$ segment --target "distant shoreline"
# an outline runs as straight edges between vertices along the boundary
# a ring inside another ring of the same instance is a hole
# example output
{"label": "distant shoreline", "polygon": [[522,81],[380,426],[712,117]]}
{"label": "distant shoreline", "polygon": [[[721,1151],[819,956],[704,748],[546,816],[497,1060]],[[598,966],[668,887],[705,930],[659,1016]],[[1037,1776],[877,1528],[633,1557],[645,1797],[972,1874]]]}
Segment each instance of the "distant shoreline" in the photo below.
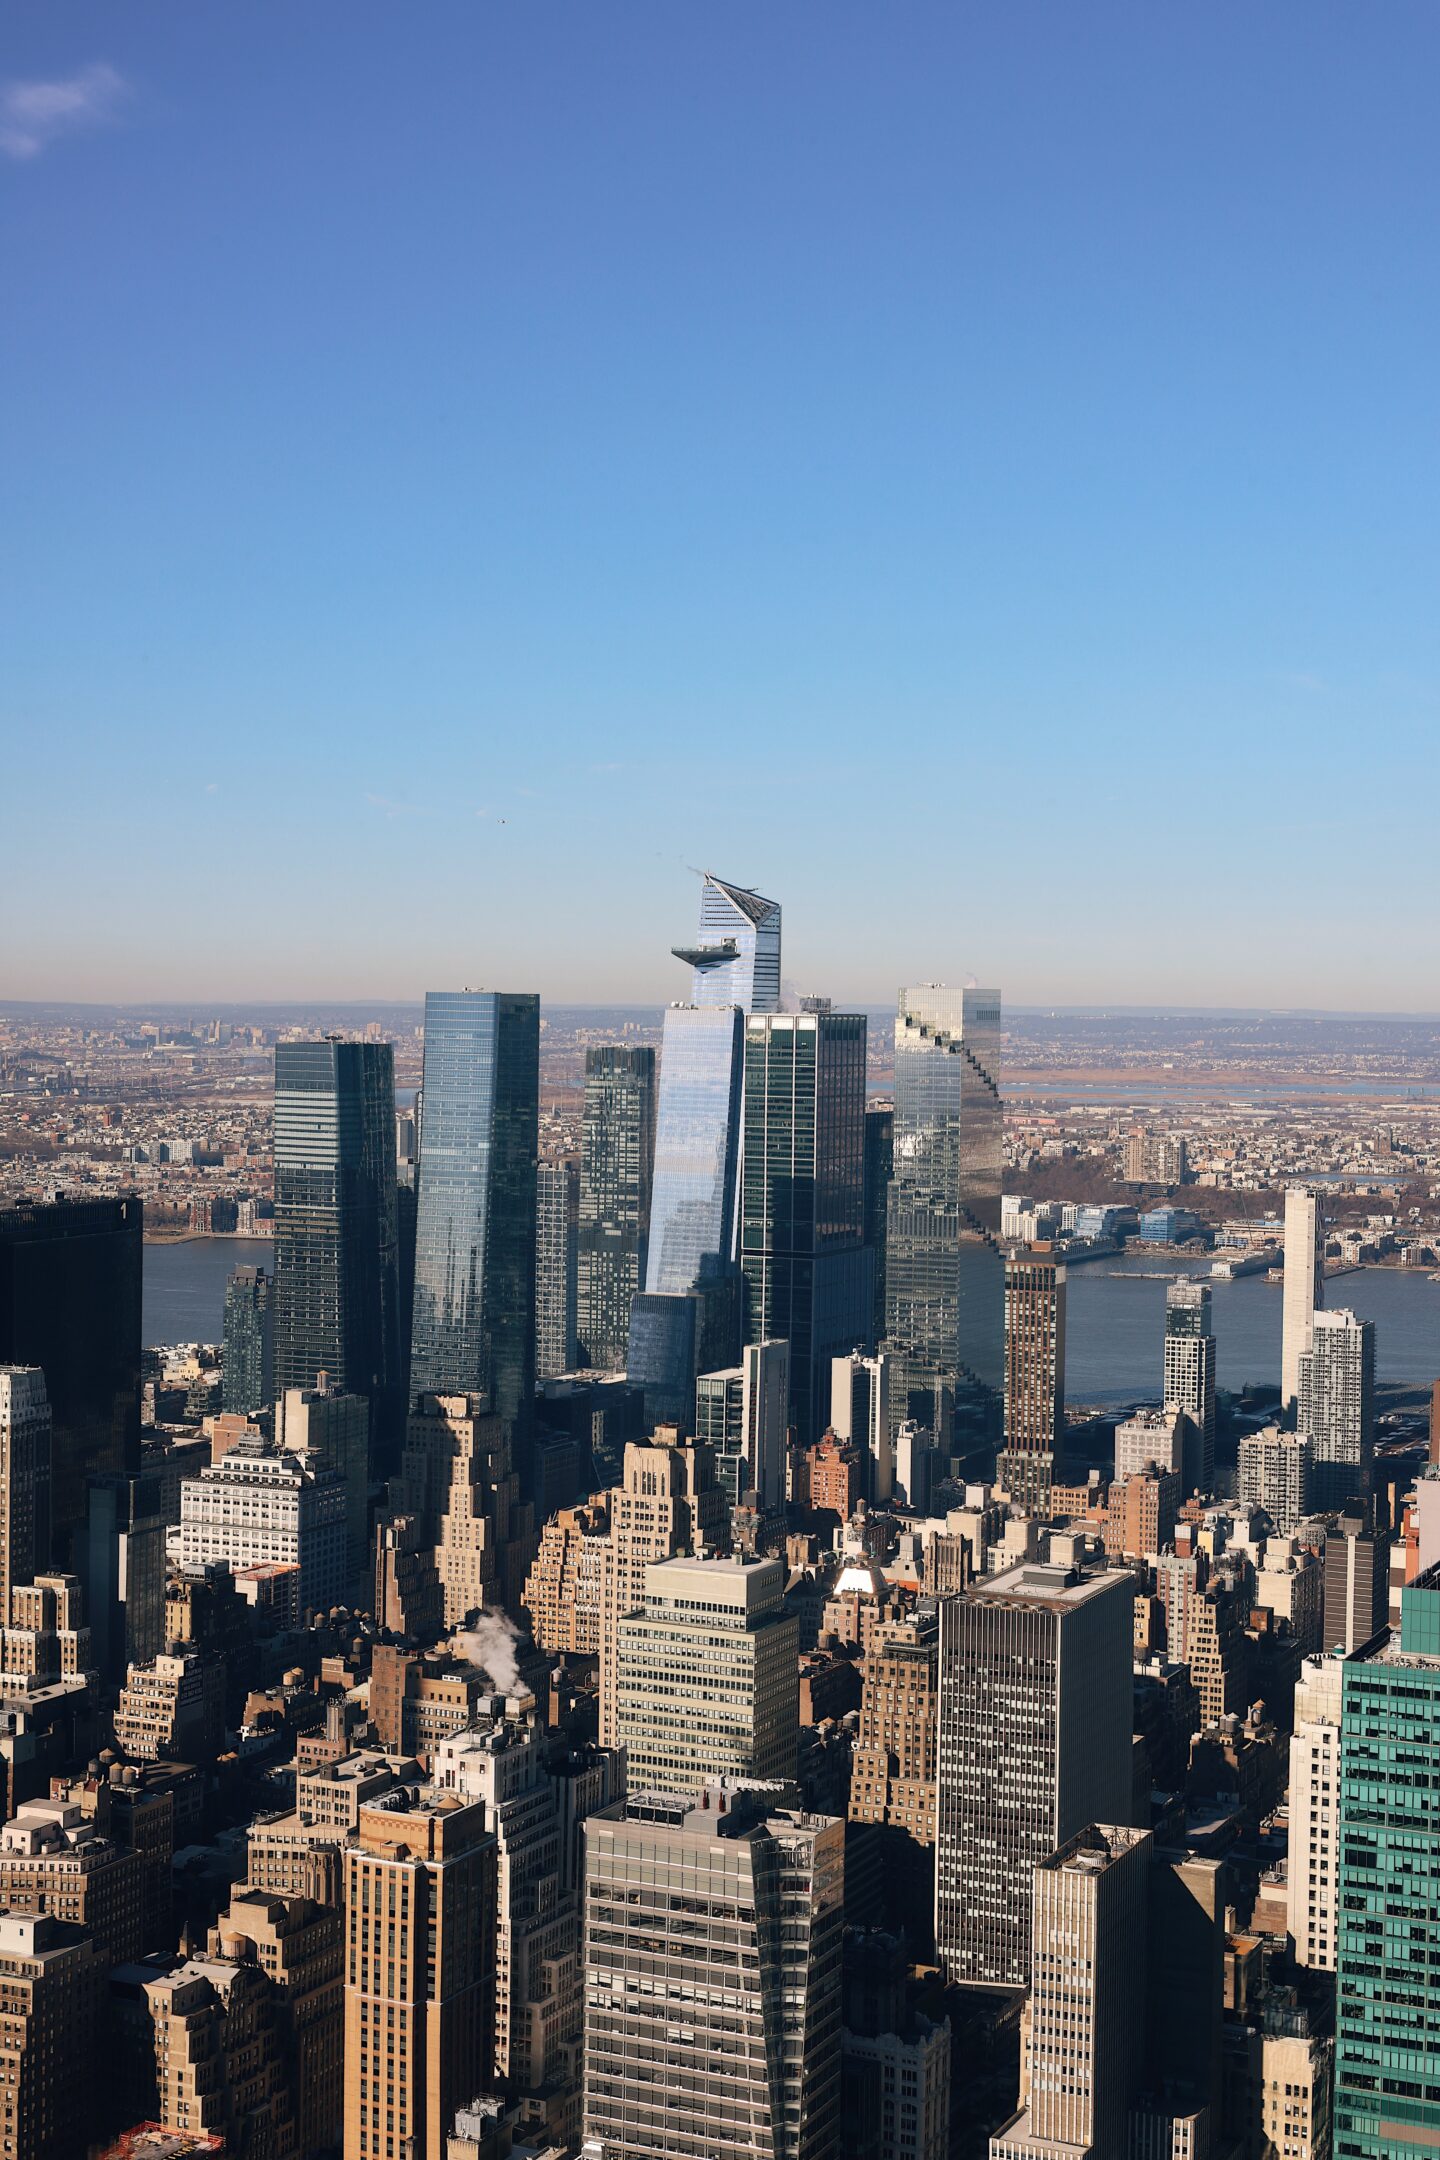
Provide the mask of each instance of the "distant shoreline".
{"label": "distant shoreline", "polygon": [[273,1232],[269,1229],[241,1232],[208,1232],[189,1229],[172,1233],[146,1230],[142,1239],[145,1245],[172,1246],[197,1242],[273,1242]]}

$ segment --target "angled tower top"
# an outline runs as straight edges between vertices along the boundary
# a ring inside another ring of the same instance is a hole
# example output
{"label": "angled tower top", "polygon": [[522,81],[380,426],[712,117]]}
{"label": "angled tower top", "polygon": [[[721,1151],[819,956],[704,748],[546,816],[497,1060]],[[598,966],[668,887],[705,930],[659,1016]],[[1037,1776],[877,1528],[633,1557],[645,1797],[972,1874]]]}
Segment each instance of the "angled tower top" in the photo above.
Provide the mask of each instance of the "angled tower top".
{"label": "angled tower top", "polygon": [[702,1006],[738,1005],[748,1013],[771,1013],[779,1009],[781,921],[781,906],[751,889],[730,884],[705,871],[703,876],[698,941],[672,950],[692,968],[691,1003]]}

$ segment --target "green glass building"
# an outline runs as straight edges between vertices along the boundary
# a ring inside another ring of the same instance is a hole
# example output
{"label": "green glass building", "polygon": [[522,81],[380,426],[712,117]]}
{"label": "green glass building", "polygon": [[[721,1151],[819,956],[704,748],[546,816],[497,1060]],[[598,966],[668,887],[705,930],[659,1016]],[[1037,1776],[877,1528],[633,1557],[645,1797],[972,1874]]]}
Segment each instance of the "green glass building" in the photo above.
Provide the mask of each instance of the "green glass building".
{"label": "green glass building", "polygon": [[1432,2160],[1440,2146],[1440,1789],[1440,1566],[1402,1592],[1401,1626],[1358,1648],[1344,1665],[1342,1697],[1337,2020],[1334,2139],[1336,2160]]}

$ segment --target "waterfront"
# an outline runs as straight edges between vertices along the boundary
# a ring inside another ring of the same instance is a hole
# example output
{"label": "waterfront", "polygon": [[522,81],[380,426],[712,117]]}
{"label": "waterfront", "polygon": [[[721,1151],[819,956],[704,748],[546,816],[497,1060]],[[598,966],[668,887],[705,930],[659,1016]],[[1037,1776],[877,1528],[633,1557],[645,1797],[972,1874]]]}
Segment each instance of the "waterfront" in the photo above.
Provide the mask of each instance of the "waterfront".
{"label": "waterfront", "polygon": [[[1160,1397],[1165,1285],[1176,1273],[1208,1274],[1208,1267],[1189,1267],[1169,1256],[1151,1261],[1133,1249],[1125,1255],[1070,1270],[1068,1281],[1066,1389],[1071,1404],[1113,1404]],[[237,1265],[273,1266],[273,1246],[269,1240],[198,1238],[179,1243],[145,1245],[144,1332],[147,1344],[220,1338],[226,1281]],[[1326,1302],[1376,1320],[1378,1377],[1384,1382],[1426,1388],[1440,1373],[1440,1287],[1422,1271],[1366,1267],[1329,1280]],[[1277,1285],[1253,1276],[1212,1286],[1220,1386],[1238,1391],[1245,1383],[1278,1383],[1282,1293]]]}

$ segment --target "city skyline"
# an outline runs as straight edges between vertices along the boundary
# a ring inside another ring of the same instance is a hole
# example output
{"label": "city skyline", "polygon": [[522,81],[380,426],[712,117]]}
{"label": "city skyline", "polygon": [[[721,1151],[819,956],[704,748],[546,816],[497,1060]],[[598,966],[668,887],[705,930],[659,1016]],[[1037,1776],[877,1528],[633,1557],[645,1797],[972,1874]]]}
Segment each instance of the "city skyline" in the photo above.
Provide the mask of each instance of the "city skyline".
{"label": "city skyline", "polygon": [[[909,9],[904,25],[802,1],[740,21],[619,3],[604,20],[437,3],[417,23],[365,1],[204,28],[85,1],[16,18],[0,85],[0,151],[12,197],[12,332],[1,363],[12,520],[4,595],[13,876],[50,896],[5,985],[28,996],[380,996],[493,971],[553,998],[665,996],[648,930],[684,911],[673,881],[697,859],[786,895],[796,980],[867,1005],[920,978],[1000,980],[1018,1002],[1296,1003],[1386,1011],[1440,1003],[1428,930],[1424,789],[1435,715],[1432,162],[1427,84],[1440,48],[1434,12],[1403,3],[1362,25],[1288,4],[1181,17],[1111,0],[1081,13]],[[887,846],[882,873],[857,877],[828,841],[860,804],[877,834],[904,831],[918,801],[953,804],[965,845]],[[1244,858],[1278,823],[1305,840],[1317,876],[1258,883]],[[603,950],[582,955],[571,932],[604,862],[610,914]],[[1175,939],[1172,907],[1141,904],[1165,866],[1205,930]],[[1040,850],[1066,869],[1065,939],[1055,938],[1050,883],[1018,872]],[[116,846],[120,808],[167,833],[167,845]],[[239,877],[246,935],[228,934]]]}

